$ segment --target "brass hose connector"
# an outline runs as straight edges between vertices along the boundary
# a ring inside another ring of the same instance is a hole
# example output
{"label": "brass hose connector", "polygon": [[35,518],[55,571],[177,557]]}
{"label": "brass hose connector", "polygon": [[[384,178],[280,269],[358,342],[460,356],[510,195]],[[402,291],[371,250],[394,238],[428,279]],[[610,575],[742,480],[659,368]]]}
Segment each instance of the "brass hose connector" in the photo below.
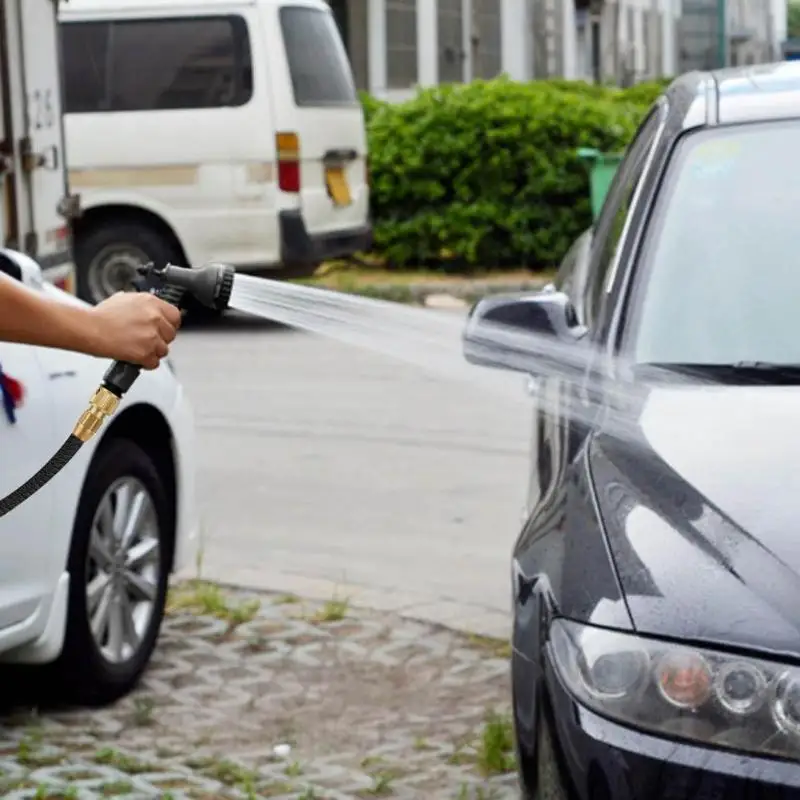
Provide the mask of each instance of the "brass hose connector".
{"label": "brass hose connector", "polygon": [[91,399],[87,410],[83,413],[73,429],[73,435],[84,443],[88,442],[99,430],[107,418],[115,412],[121,399],[101,385]]}

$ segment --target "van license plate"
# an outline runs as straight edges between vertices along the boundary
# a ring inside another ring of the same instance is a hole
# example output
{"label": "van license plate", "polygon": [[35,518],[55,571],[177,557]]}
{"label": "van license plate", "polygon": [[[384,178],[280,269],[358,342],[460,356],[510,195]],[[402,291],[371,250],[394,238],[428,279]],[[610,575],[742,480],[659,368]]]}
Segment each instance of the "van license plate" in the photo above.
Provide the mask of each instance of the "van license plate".
{"label": "van license plate", "polygon": [[346,175],[343,167],[326,167],[325,172],[328,193],[336,206],[349,206],[352,202],[351,195]]}

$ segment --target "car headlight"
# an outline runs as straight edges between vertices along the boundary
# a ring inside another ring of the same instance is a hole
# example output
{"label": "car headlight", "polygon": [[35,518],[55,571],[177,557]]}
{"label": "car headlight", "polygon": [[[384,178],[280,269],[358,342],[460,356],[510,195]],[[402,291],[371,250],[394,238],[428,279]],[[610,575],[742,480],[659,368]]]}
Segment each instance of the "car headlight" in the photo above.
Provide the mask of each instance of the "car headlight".
{"label": "car headlight", "polygon": [[686,647],[592,627],[560,619],[554,621],[550,633],[550,646],[556,667],[567,688],[579,702],[600,714],[641,729],[722,747],[800,760],[800,670],[764,660],[730,655],[702,648]]}

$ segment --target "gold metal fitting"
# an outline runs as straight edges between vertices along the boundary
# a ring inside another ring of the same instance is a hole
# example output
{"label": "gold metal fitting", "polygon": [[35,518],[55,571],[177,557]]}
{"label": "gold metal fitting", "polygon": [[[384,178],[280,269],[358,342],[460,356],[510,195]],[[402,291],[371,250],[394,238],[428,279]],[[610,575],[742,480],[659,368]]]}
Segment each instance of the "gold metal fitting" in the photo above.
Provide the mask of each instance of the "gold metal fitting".
{"label": "gold metal fitting", "polygon": [[115,412],[121,399],[101,385],[91,399],[87,410],[83,413],[73,429],[73,435],[84,443],[88,442],[102,426],[106,419]]}

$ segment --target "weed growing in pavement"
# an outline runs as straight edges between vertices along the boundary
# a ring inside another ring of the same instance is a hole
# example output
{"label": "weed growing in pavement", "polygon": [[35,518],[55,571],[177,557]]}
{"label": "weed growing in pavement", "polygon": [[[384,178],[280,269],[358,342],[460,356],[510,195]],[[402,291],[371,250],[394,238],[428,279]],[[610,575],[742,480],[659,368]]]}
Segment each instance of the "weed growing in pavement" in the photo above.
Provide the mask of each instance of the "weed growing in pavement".
{"label": "weed growing in pavement", "polygon": [[129,794],[133,791],[133,784],[126,781],[115,781],[113,782],[105,783],[100,788],[101,796],[110,797]]}
{"label": "weed growing in pavement", "polygon": [[39,742],[25,737],[19,741],[17,747],[16,760],[22,766],[33,769],[59,765],[64,761],[63,755],[50,753],[42,753],[39,748]]}
{"label": "weed growing in pavement", "polygon": [[195,558],[196,577],[197,581],[202,579],[202,570],[204,559],[204,547],[201,545],[197,550]]}
{"label": "weed growing in pavement", "polygon": [[289,777],[295,777],[299,776],[303,774],[303,770],[302,766],[297,760],[287,765],[283,773]]}
{"label": "weed growing in pavement", "polygon": [[258,779],[258,773],[229,760],[223,759],[216,761],[212,760],[207,764],[203,770],[203,774],[228,786],[237,786],[248,787],[255,784]]}
{"label": "weed growing in pavement", "polygon": [[97,751],[92,759],[95,763],[116,768],[120,771],[132,775],[140,774],[150,772],[157,771],[158,767],[152,764],[134,758],[111,748],[104,748]]}
{"label": "weed growing in pavement", "polygon": [[228,622],[228,634],[237,627],[254,619],[262,606],[258,599],[247,600],[240,603],[231,603],[219,586],[205,581],[195,580],[179,585],[170,591],[167,604],[168,613],[188,612],[215,617]]}
{"label": "weed growing in pavement", "polygon": [[475,634],[468,634],[467,639],[469,646],[491,657],[501,659],[510,659],[512,650],[510,642],[503,639]]}
{"label": "weed growing in pavement", "polygon": [[513,725],[510,715],[490,712],[486,718],[476,750],[476,764],[480,772],[486,777],[511,772],[516,768],[516,761],[514,753],[514,744]]}
{"label": "weed growing in pavement", "polygon": [[401,771],[386,764],[385,759],[380,756],[368,756],[361,760],[361,767],[369,776],[372,780],[372,786],[357,793],[359,797],[375,797],[393,794],[392,783],[402,775]]}
{"label": "weed growing in pavement", "polygon": [[153,725],[155,721],[154,717],[155,701],[153,698],[144,696],[134,697],[133,721],[135,725],[141,727]]}
{"label": "weed growing in pavement", "polygon": [[273,600],[273,604],[278,605],[282,605],[297,604],[301,602],[300,598],[298,596],[291,594],[284,594],[277,597]]}
{"label": "weed growing in pavement", "polygon": [[490,777],[515,771],[516,765],[514,746],[513,725],[510,715],[490,711],[487,714],[479,735],[455,743],[454,750],[448,758],[448,763],[452,765],[473,765],[483,777]]}
{"label": "weed growing in pavement", "polygon": [[39,784],[36,788],[34,796],[34,800],[74,800],[79,797],[78,789],[72,786],[60,787],[55,787],[44,784]]}
{"label": "weed growing in pavement", "polygon": [[413,747],[415,751],[423,751],[433,749],[431,745],[427,741],[424,737],[416,737],[413,743]]}
{"label": "weed growing in pavement", "polygon": [[307,619],[313,624],[321,624],[341,621],[346,618],[349,607],[349,598],[339,598],[335,596],[327,601]]}

